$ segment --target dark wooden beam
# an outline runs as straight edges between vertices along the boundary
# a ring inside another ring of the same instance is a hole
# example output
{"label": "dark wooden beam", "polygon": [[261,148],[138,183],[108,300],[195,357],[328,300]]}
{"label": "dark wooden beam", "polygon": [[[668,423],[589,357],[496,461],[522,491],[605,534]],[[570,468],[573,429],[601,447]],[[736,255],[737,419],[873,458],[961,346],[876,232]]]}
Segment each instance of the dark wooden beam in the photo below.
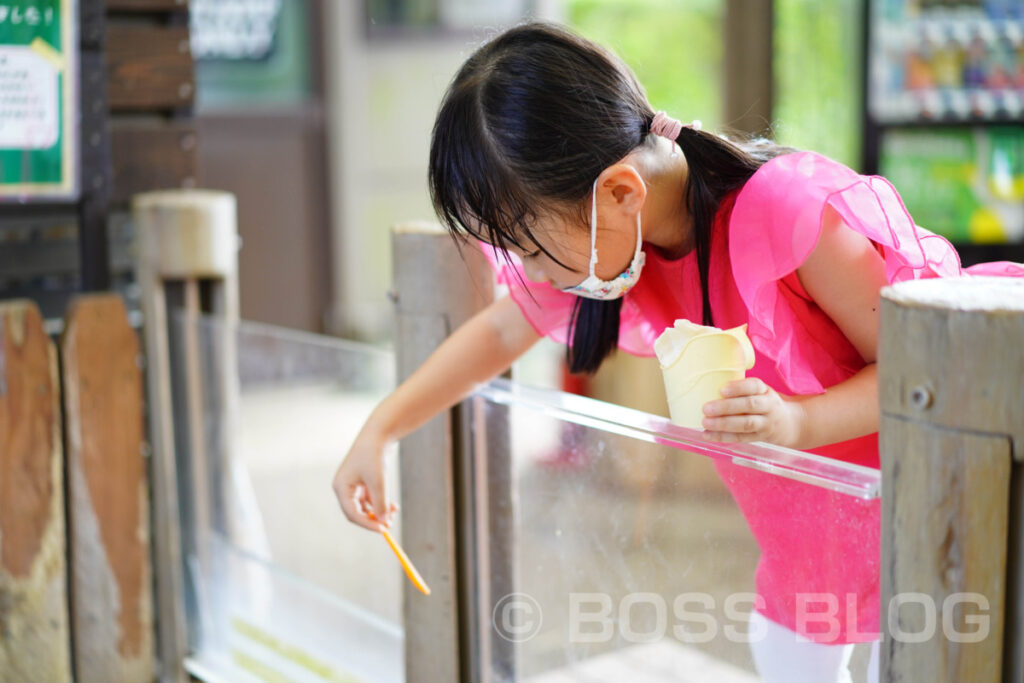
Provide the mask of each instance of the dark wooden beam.
{"label": "dark wooden beam", "polygon": [[80,139],[80,195],[78,206],[80,248],[81,288],[85,291],[101,291],[109,289],[110,281],[107,235],[107,221],[111,181],[110,144],[108,126],[107,76],[103,51],[106,29],[102,0],[82,0],[80,10],[83,32],[81,38],[79,95],[80,113],[79,129]]}

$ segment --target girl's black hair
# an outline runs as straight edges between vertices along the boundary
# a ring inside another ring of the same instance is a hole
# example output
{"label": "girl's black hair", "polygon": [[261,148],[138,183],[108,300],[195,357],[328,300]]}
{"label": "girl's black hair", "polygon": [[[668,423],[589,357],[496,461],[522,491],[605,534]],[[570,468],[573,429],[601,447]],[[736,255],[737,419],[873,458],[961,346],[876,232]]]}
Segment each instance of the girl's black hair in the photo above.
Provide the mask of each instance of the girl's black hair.
{"label": "girl's black hair", "polygon": [[[429,166],[429,188],[436,213],[457,240],[468,234],[504,251],[510,244],[529,252],[539,248],[558,262],[532,235],[531,226],[543,211],[575,216],[585,225],[591,186],[600,173],[649,139],[654,112],[633,73],[613,53],[557,25],[535,22],[511,28],[477,49],[462,66],[446,92],[433,129]],[[712,220],[723,197],[740,186],[768,159],[793,151],[764,139],[733,141],[712,133],[683,128],[676,141],[690,166],[685,201],[692,218],[703,305],[703,324],[714,324],[707,288]],[[571,372],[594,372],[617,347],[622,300],[602,301],[579,297],[573,309],[567,359]]]}

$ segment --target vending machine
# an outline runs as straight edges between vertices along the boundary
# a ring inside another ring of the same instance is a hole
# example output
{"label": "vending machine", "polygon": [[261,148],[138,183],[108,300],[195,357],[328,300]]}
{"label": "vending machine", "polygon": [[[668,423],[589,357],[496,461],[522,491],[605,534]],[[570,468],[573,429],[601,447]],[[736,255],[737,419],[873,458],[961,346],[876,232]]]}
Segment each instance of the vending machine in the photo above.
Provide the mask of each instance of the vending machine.
{"label": "vending machine", "polygon": [[1024,260],[1024,0],[866,0],[864,28],[863,129],[862,171],[886,176],[899,191],[916,223],[953,241],[966,264],[982,260]]}

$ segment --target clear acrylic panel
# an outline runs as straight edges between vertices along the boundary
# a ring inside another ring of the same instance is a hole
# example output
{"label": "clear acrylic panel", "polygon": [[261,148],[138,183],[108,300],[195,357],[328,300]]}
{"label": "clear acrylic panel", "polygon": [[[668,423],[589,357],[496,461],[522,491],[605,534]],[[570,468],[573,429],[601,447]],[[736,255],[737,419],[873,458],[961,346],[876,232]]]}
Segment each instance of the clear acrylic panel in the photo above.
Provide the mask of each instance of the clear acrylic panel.
{"label": "clear acrylic panel", "polygon": [[[216,318],[181,316],[172,319],[171,350],[175,392],[175,430],[192,652],[187,667],[205,680],[266,681],[404,681],[401,593],[404,574],[384,539],[346,521],[330,487],[334,473],[373,407],[394,387],[394,358],[391,352],[365,345],[249,322],[229,325]],[[397,467],[388,466],[390,496],[398,498]],[[400,521],[393,531],[401,539]]]}
{"label": "clear acrylic panel", "polygon": [[[489,661],[483,667],[493,680],[562,683],[573,681],[700,681],[725,682],[812,680],[795,674],[817,666],[823,674],[813,680],[847,680],[840,673],[852,659],[853,681],[864,681],[872,645],[846,643],[877,639],[880,472],[812,454],[761,444],[715,444],[660,417],[572,395],[497,380],[478,389],[473,399],[477,457],[488,461],[488,496],[507,501],[505,507],[491,508],[488,576],[491,585],[482,628],[491,630]],[[749,616],[754,606],[770,620]],[[815,643],[803,646],[796,633]]]}
{"label": "clear acrylic panel", "polygon": [[[460,451],[484,466],[470,485],[488,517],[475,531],[480,592],[467,612],[480,615],[486,645],[472,655],[485,680],[554,683],[569,681],[732,681],[787,680],[787,671],[851,664],[855,681],[864,680],[870,646],[844,644],[877,638],[879,471],[807,453],[761,444],[715,444],[653,415],[572,395],[498,380],[478,388],[471,397],[472,449]],[[189,670],[207,680],[403,681],[402,572],[383,539],[346,522],[329,486],[335,470],[373,407],[395,386],[393,354],[374,348],[247,322],[229,327],[210,318],[172,320],[171,351],[192,648]],[[392,498],[398,498],[397,462],[387,465]],[[770,618],[751,620],[753,607]],[[774,679],[757,672],[775,666]],[[795,649],[779,639],[793,636]]]}

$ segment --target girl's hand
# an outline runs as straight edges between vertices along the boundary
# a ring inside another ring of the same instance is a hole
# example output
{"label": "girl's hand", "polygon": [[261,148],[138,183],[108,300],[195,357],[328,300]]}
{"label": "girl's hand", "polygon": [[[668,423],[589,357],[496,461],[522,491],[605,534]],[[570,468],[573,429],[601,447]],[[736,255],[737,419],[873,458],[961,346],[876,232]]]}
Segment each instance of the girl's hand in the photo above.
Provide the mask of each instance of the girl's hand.
{"label": "girl's hand", "polygon": [[[334,476],[332,486],[342,510],[349,521],[372,531],[379,531],[380,526],[388,527],[397,508],[395,504],[388,502],[385,477],[385,452],[386,440],[379,436],[367,425],[360,433]],[[371,519],[366,510],[372,511],[375,518]]]}
{"label": "girl's hand", "polygon": [[705,439],[722,442],[741,442],[762,441],[795,448],[803,431],[804,412],[800,403],[784,398],[758,378],[747,378],[728,383],[722,390],[722,399],[707,402],[703,408],[705,417],[702,422]]}

